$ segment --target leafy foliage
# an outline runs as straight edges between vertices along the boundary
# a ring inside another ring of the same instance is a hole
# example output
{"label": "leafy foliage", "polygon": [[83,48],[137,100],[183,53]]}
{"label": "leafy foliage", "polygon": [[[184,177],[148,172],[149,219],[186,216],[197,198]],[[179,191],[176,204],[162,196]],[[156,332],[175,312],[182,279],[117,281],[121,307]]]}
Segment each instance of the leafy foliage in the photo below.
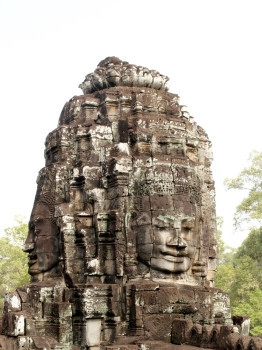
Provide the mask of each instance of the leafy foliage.
{"label": "leafy foliage", "polygon": [[223,218],[219,217],[217,217],[217,239],[219,250],[219,263],[216,274],[216,286],[224,291],[229,293],[231,285],[234,279],[235,275],[235,273],[233,265],[233,260],[236,249],[226,246],[222,238],[222,232]]}
{"label": "leafy foliage", "polygon": [[230,293],[230,291],[231,285],[234,280],[235,276],[235,271],[233,265],[230,263],[226,264],[222,264],[218,266],[216,276],[216,287],[217,287],[228,293]]}
{"label": "leafy foliage", "polygon": [[236,304],[236,301],[245,302],[247,293],[256,289],[260,287],[260,275],[261,273],[256,263],[253,259],[248,256],[244,256],[237,260],[234,268],[235,272],[234,276],[234,280],[231,285],[230,292],[233,299],[233,304]]}
{"label": "leafy foliage", "polygon": [[222,255],[220,259],[221,264],[218,268],[216,284],[219,288],[229,292],[233,314],[238,315],[248,315],[251,319],[251,335],[262,335],[262,271],[261,267],[262,263],[262,152],[254,151],[250,154],[248,165],[240,173],[236,178],[225,180],[225,184],[228,189],[232,189],[243,190],[245,197],[236,209],[235,218],[235,225],[239,227],[241,223],[246,222],[250,224],[250,232],[247,238],[235,252],[231,250],[227,256],[225,256],[227,250],[222,251]]}
{"label": "leafy foliage", "polygon": [[251,231],[248,236],[243,242],[241,246],[239,248],[236,255],[236,258],[240,258],[246,255],[251,257],[254,261],[256,261],[259,266],[261,266],[262,262],[262,227],[259,227],[261,228],[251,230]]}
{"label": "leafy foliage", "polygon": [[219,265],[216,278],[216,287],[220,288],[229,294],[231,302],[232,314],[235,315],[249,316],[251,320],[250,334],[254,336],[258,336],[262,334],[262,306],[261,302],[262,294],[262,272],[256,261],[249,256],[246,255],[240,256],[240,248],[233,256],[232,262],[228,261],[227,263]]}
{"label": "leafy foliage", "polygon": [[232,310],[233,314],[238,315],[248,315],[251,320],[251,335],[257,336],[262,334],[262,306],[261,302],[262,294],[262,274],[255,260],[254,260],[249,256],[243,256],[237,260],[237,264],[235,268],[235,276],[230,288],[230,293]]}
{"label": "leafy foliage", "polygon": [[24,242],[27,235],[27,225],[24,219],[18,216],[16,218],[17,225],[7,228],[3,237],[0,238],[0,275],[1,279],[0,290],[0,309],[2,312],[4,297],[4,295],[8,292],[15,290],[18,286],[27,284],[29,283],[29,279],[27,263],[27,255],[22,251],[22,247]]}
{"label": "leafy foliage", "polygon": [[220,256],[224,256],[223,255],[225,248],[225,244],[222,238],[222,230],[223,222],[223,218],[219,216],[219,217],[216,218],[217,222],[217,233],[216,237],[218,245],[219,252]]}
{"label": "leafy foliage", "polygon": [[236,225],[238,225],[244,221],[254,223],[261,225],[262,223],[262,152],[254,151],[249,155],[249,162],[248,166],[244,168],[236,178],[230,179],[226,179],[225,184],[228,189],[244,190],[247,195],[237,207],[236,209],[235,220]]}
{"label": "leafy foliage", "polygon": [[261,242],[262,238],[262,228],[251,231],[247,238],[237,250],[229,250],[225,249],[220,259],[223,263],[218,266],[216,278],[216,286],[229,293],[231,302],[232,314],[235,315],[249,316],[251,320],[251,327],[250,331],[251,335],[256,336],[262,335],[262,305],[261,301],[262,295],[262,271],[261,267],[262,259],[262,246]]}

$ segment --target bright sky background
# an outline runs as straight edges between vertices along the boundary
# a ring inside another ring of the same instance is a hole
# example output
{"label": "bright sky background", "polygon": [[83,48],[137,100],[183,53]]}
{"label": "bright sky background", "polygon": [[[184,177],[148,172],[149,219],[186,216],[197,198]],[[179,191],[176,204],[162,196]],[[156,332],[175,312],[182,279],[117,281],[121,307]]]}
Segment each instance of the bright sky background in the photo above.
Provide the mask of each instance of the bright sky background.
{"label": "bright sky background", "polygon": [[36,179],[38,172],[44,165],[44,144],[47,134],[55,128],[63,106],[72,96],[82,94],[78,86],[84,79],[85,75],[93,71],[101,60],[109,56],[116,56],[131,63],[146,66],[170,77],[170,92],[180,94],[181,103],[188,106],[188,110],[198,124],[206,130],[213,144],[214,159],[213,170],[217,193],[217,214],[224,218],[223,238],[229,245],[238,246],[245,236],[245,232],[234,232],[232,219],[235,207],[242,197],[226,191],[223,185],[224,177],[234,177],[245,165],[250,151],[254,149],[261,151],[262,117],[261,92],[262,78],[262,61],[261,38],[262,33],[261,0],[218,0],[98,0],[0,0],[0,71],[1,127],[0,147],[1,159],[0,181],[1,187],[1,203],[0,232],[13,223],[14,214],[23,214],[28,218],[32,209],[36,188]]}

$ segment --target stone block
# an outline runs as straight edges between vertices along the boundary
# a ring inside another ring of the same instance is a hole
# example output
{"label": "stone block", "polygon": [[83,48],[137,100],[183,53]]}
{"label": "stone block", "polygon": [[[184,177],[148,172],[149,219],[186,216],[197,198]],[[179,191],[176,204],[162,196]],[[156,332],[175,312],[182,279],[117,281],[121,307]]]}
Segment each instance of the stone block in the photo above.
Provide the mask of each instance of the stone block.
{"label": "stone block", "polygon": [[174,319],[172,325],[171,338],[171,342],[174,344],[188,344],[189,342],[190,336],[190,332],[192,328],[193,324],[193,323],[191,320],[187,319]]}
{"label": "stone block", "polygon": [[22,306],[21,304],[21,300],[20,296],[18,292],[13,292],[5,295],[4,304],[4,311],[7,313],[11,311],[12,312],[22,311],[21,310]]}
{"label": "stone block", "polygon": [[25,335],[25,315],[21,313],[9,311],[9,312],[4,314],[2,322],[2,334],[6,335],[7,336],[12,336],[14,337],[21,336]]}
{"label": "stone block", "polygon": [[101,328],[101,319],[87,319],[86,322],[84,336],[82,340],[82,345],[85,346],[92,347],[96,346],[98,347],[100,346]]}
{"label": "stone block", "polygon": [[195,296],[194,289],[189,285],[178,285],[178,298],[180,303],[184,303],[193,304],[195,303]]}
{"label": "stone block", "polygon": [[252,337],[252,338],[250,341],[248,350],[249,349],[259,350],[262,349],[262,339],[258,337]]}
{"label": "stone block", "polygon": [[165,210],[173,210],[173,197],[169,195],[151,195],[150,198],[151,210],[160,210],[158,209]]}
{"label": "stone block", "polygon": [[25,333],[26,335],[31,337],[32,336],[36,336],[37,334],[36,329],[35,320],[32,319],[28,317],[26,318],[25,329]]}

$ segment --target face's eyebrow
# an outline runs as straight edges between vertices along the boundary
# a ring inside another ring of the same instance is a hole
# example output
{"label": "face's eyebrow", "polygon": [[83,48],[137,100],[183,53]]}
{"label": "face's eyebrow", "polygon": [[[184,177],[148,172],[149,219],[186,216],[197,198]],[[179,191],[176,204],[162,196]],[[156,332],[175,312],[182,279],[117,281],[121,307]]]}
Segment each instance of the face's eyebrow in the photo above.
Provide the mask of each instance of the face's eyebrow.
{"label": "face's eyebrow", "polygon": [[193,228],[195,224],[195,218],[189,217],[190,218],[186,218],[182,220],[182,224],[181,225],[182,227]]}
{"label": "face's eyebrow", "polygon": [[178,220],[173,216],[172,215],[168,215],[164,216],[165,215],[159,215],[157,218],[157,220],[161,221],[167,224],[168,224],[172,223],[171,224],[176,221]]}

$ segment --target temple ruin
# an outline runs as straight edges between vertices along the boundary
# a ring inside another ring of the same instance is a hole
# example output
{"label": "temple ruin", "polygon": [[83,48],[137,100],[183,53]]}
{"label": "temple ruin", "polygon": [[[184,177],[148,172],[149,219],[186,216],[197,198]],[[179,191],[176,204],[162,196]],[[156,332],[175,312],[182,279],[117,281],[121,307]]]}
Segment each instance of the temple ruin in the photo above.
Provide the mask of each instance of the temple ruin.
{"label": "temple ruin", "polygon": [[217,259],[215,190],[210,167],[212,160],[211,143],[206,133],[180,104],[178,95],[168,92],[167,85],[168,78],[153,70],[131,64],[114,57],[109,57],[99,63],[97,69],[87,76],[80,86],[84,94],[72,98],[63,108],[57,128],[47,136],[45,144],[45,167],[40,170],[37,180],[37,191],[29,224],[29,230],[24,249],[28,254],[28,264],[31,283],[6,296],[0,341],[0,349],[47,350],[128,350],[179,349],[178,344],[188,344],[206,348],[223,349],[260,349],[259,340],[241,337],[233,332],[229,296],[214,286]]}

